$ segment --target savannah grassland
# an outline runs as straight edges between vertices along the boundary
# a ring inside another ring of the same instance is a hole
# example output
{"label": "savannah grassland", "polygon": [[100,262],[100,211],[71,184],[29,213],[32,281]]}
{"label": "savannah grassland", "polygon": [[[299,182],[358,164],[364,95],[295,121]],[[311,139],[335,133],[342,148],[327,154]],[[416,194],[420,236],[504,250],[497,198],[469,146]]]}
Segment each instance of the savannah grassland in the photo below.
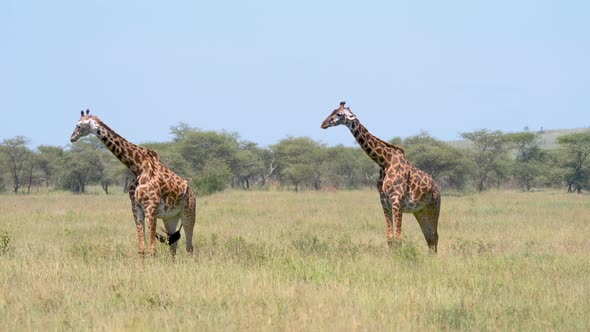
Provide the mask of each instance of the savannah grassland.
{"label": "savannah grassland", "polygon": [[165,245],[158,245],[158,257],[141,259],[137,254],[135,230],[128,199],[123,195],[75,195],[60,193],[24,196],[0,196],[0,329],[4,331],[23,330],[310,330],[572,330],[587,331],[590,327],[590,196],[553,192],[524,193],[504,191],[443,198],[438,256],[430,255],[413,215],[404,214],[403,245],[393,254],[387,250],[384,222],[376,190],[336,192],[227,192],[199,199],[195,257],[186,257],[183,237],[177,261],[172,262]]}

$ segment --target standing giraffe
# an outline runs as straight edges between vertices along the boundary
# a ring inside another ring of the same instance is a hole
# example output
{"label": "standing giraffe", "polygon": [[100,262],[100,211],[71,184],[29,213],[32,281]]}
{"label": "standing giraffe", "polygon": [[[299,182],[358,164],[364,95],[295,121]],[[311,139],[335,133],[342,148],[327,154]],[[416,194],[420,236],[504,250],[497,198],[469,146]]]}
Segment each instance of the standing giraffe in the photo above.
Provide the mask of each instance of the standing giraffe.
{"label": "standing giraffe", "polygon": [[386,142],[372,135],[360,122],[347,106],[345,108],[345,102],[341,102],[339,108],[335,109],[321,124],[321,128],[325,129],[342,124],[347,126],[361,147],[367,154],[380,168],[380,174],[377,185],[387,225],[387,238],[389,247],[392,248],[394,235],[392,221],[392,215],[395,221],[395,240],[401,240],[402,217],[403,212],[413,213],[420,226],[429,247],[436,254],[438,239],[437,227],[440,209],[440,195],[438,186],[431,176],[408,162],[402,148]]}
{"label": "standing giraffe", "polygon": [[192,254],[193,250],[192,239],[196,216],[196,199],[187,181],[176,174],[161,162],[157,153],[149,148],[143,148],[128,141],[114,131],[87,110],[85,115],[82,110],[81,116],[71,136],[71,142],[76,142],[79,138],[92,134],[96,135],[111,152],[129,169],[134,176],[129,186],[129,195],[137,231],[139,255],[145,255],[145,220],[147,220],[149,247],[149,253],[154,257],[156,253],[156,228],[157,218],[162,219],[168,234],[168,242],[171,247],[171,254],[175,256],[180,233],[176,231],[178,220],[182,220],[181,229],[184,225],[187,253]]}

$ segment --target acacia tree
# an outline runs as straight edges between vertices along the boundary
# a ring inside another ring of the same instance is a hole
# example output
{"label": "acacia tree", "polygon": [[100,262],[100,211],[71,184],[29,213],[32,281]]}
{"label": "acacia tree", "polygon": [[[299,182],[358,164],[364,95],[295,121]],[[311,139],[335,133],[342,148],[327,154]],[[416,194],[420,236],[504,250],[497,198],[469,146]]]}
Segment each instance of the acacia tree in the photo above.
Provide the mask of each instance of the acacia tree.
{"label": "acacia tree", "polygon": [[27,193],[31,193],[31,188],[33,185],[38,186],[42,183],[43,179],[43,174],[40,168],[40,163],[39,154],[35,152],[31,151],[26,161],[24,168],[23,179],[22,183],[27,189]]}
{"label": "acacia tree", "polygon": [[270,149],[263,149],[259,151],[260,153],[260,158],[264,166],[261,179],[261,186],[267,186],[271,180],[271,179],[275,180],[277,179],[276,172],[278,166],[274,152]]}
{"label": "acacia tree", "polygon": [[31,156],[32,152],[26,145],[30,141],[25,137],[21,136],[17,136],[11,139],[5,139],[0,146],[0,150],[6,157],[7,165],[13,181],[13,192],[17,193],[21,186],[21,177],[27,165],[26,165]]}
{"label": "acacia tree", "polygon": [[102,166],[97,168],[101,187],[107,196],[109,194],[110,186],[116,183],[119,178],[124,178],[127,174],[126,170],[128,170],[128,168],[115,158],[110,151],[101,151],[99,158],[101,165]]}
{"label": "acacia tree", "polygon": [[199,131],[195,128],[190,127],[190,125],[184,122],[179,122],[178,125],[170,127],[170,132],[173,137],[173,142],[179,142],[183,140],[187,134],[191,133],[192,132]]}
{"label": "acacia tree", "polygon": [[435,139],[426,132],[423,132],[418,135],[407,138],[403,141],[399,138],[392,140],[404,146],[408,160],[424,171],[430,174],[439,184],[455,188],[461,190],[465,187],[468,177],[471,173],[472,165],[466,157],[464,151],[453,147],[442,141]]}
{"label": "acacia tree", "polygon": [[[500,131],[490,131],[485,128],[480,130],[461,134],[462,137],[472,142],[474,147],[473,152],[474,161],[476,165],[475,180],[476,189],[480,192],[487,188],[494,182],[494,178],[502,177],[505,173],[501,161],[505,156],[507,151],[507,140],[505,135]],[[501,182],[497,180],[496,183]]]}
{"label": "acacia tree", "polygon": [[357,147],[346,147],[341,145],[339,146],[325,148],[326,159],[323,171],[325,179],[326,185],[332,188],[356,188],[364,186],[376,185],[376,178],[379,173],[378,167],[371,159],[366,157],[361,148]]}
{"label": "acacia tree", "polygon": [[51,185],[57,185],[60,180],[60,170],[63,169],[63,164],[64,152],[63,148],[55,146],[42,145],[37,147],[38,152],[37,157],[38,166],[43,178],[43,181],[48,188]]}
{"label": "acacia tree", "polygon": [[302,187],[308,185],[313,186],[316,190],[321,188],[322,184],[322,174],[323,165],[326,160],[326,155],[322,150],[322,146],[318,143],[307,137],[291,138],[281,140],[278,144],[271,147],[274,153],[278,164],[279,177],[283,180],[292,184],[295,188],[296,193]]}
{"label": "acacia tree", "polygon": [[236,166],[234,177],[236,180],[238,186],[246,190],[250,189],[252,183],[258,178],[262,179],[264,175],[266,168],[264,161],[265,159],[263,149],[259,148],[256,143],[246,141],[241,143],[236,155]]}
{"label": "acacia tree", "polygon": [[62,178],[62,187],[77,193],[84,193],[88,184],[98,180],[102,171],[103,165],[100,158],[100,154],[101,150],[98,149],[98,144],[91,141],[96,138],[88,137],[80,140],[72,145],[71,149],[64,154],[64,166]]}
{"label": "acacia tree", "polygon": [[5,158],[4,154],[0,153],[0,192],[4,192],[6,189],[6,185],[5,176],[6,176],[5,172],[5,168],[7,163],[5,162]]}
{"label": "acacia tree", "polygon": [[548,154],[540,148],[538,144],[540,137],[538,134],[529,132],[514,133],[506,134],[507,141],[512,145],[515,150],[515,159],[511,169],[511,174],[522,189],[526,191],[531,191],[533,187],[540,184],[544,175],[548,172],[547,168]]}
{"label": "acacia tree", "polygon": [[203,131],[196,129],[187,129],[183,131],[181,140],[179,142],[178,152],[183,159],[187,162],[192,180],[193,189],[200,195],[210,194],[219,191],[223,191],[230,182],[232,175],[237,173],[237,153],[239,149],[238,135],[234,133],[219,132],[211,131]]}
{"label": "acacia tree", "polygon": [[568,188],[568,192],[574,192],[581,193],[584,186],[589,182],[588,175],[588,168],[587,161],[590,154],[590,131],[577,133],[561,136],[557,138],[558,142],[567,153],[567,158],[563,164],[567,171],[564,177]]}

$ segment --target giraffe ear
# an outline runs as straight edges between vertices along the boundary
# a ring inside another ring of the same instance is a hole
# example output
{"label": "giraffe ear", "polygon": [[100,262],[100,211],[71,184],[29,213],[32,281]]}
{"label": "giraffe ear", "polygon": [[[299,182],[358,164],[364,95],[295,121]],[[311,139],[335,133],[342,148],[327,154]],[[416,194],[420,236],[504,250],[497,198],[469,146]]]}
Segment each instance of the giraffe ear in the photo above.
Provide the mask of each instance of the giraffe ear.
{"label": "giraffe ear", "polygon": [[88,108],[86,111],[86,116],[88,116],[90,112],[90,111]]}

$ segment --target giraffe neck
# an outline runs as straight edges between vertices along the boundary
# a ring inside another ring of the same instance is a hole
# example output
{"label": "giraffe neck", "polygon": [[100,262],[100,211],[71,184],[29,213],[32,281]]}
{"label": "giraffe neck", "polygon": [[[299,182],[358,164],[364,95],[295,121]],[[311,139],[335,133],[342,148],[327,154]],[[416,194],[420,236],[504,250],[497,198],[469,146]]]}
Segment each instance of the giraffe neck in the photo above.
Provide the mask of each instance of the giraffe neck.
{"label": "giraffe neck", "polygon": [[373,135],[362,125],[358,119],[355,119],[346,125],[347,126],[365,153],[376,163],[381,167],[383,167],[389,162],[388,157],[393,155],[402,154],[403,156],[403,149],[392,145],[380,139]]}
{"label": "giraffe neck", "polygon": [[128,141],[106,125],[100,121],[97,121],[98,127],[95,134],[112,153],[119,160],[137,177],[143,170],[142,163],[140,156],[142,154],[138,152],[144,148],[142,148]]}

